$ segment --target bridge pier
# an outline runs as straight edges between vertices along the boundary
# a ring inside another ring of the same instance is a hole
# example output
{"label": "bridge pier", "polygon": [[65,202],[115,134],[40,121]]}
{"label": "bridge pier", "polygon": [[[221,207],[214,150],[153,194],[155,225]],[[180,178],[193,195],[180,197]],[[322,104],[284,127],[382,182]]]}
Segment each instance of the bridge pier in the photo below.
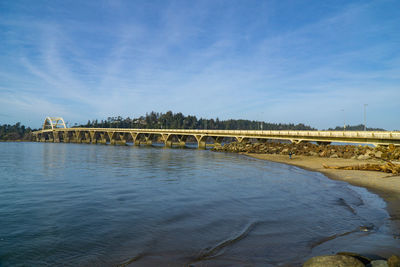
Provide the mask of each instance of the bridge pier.
{"label": "bridge pier", "polygon": [[177,146],[182,148],[186,146],[186,144],[187,136],[185,135],[176,135],[178,142],[176,144]]}
{"label": "bridge pier", "polygon": [[147,134],[144,135],[145,139],[145,144],[149,146],[151,146],[153,142],[152,141],[153,136],[154,135],[150,134],[145,135]]}
{"label": "bridge pier", "polygon": [[60,142],[59,133],[57,132],[53,132],[53,139],[55,143],[59,143]]}
{"label": "bridge pier", "polygon": [[107,132],[107,134],[109,138],[110,142],[109,140],[110,145],[115,145],[115,141],[114,136],[115,132],[113,131],[111,132]]}
{"label": "bridge pier", "polygon": [[104,144],[104,146],[107,142],[107,140],[105,134],[106,133],[100,133],[102,132],[98,133],[98,138],[95,137],[95,142],[100,144]]}
{"label": "bridge pier", "polygon": [[76,143],[81,143],[82,139],[81,132],[79,131],[75,131],[74,134],[74,138],[73,142]]}
{"label": "bridge pier", "polygon": [[142,144],[151,145],[155,135],[160,136],[166,147],[178,146],[182,147],[186,145],[188,136],[195,136],[199,150],[207,148],[207,138],[212,137],[214,146],[221,146],[224,138],[234,138],[239,142],[245,142],[256,138],[258,143],[269,139],[278,140],[287,140],[293,143],[308,142],[316,142],[321,145],[325,145],[331,142],[354,143],[358,143],[380,145],[389,145],[400,146],[400,131],[394,131],[389,132],[371,131],[299,131],[285,130],[271,131],[267,130],[263,131],[253,130],[226,130],[174,129],[170,130],[160,129],[124,129],[102,128],[67,128],[62,118],[58,117],[46,117],[42,130],[33,132],[34,139],[39,142],[59,142],[90,143],[94,144],[98,143],[123,144],[130,141],[130,133],[135,146]]}
{"label": "bridge pier", "polygon": [[237,136],[235,137],[239,143],[246,142],[250,141],[249,140],[249,139],[250,138]]}
{"label": "bridge pier", "polygon": [[199,136],[195,136],[198,143],[198,149],[206,149],[206,140],[208,136],[201,136],[197,135]]}

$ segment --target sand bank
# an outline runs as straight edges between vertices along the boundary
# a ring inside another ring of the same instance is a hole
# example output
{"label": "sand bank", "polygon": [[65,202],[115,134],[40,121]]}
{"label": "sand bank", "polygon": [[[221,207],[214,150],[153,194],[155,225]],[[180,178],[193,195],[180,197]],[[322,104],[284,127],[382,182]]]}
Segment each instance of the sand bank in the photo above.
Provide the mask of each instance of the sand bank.
{"label": "sand bank", "polygon": [[395,227],[394,232],[395,235],[400,237],[400,176],[393,176],[387,173],[371,171],[349,170],[326,169],[321,165],[324,164],[331,166],[345,166],[372,163],[383,163],[375,160],[363,160],[336,158],[325,158],[309,156],[294,156],[291,160],[287,155],[267,154],[245,153],[240,153],[255,158],[288,164],[300,167],[308,170],[321,172],[331,179],[339,180],[347,182],[353,185],[367,188],[370,191],[377,194],[385,200],[388,204],[387,208]]}

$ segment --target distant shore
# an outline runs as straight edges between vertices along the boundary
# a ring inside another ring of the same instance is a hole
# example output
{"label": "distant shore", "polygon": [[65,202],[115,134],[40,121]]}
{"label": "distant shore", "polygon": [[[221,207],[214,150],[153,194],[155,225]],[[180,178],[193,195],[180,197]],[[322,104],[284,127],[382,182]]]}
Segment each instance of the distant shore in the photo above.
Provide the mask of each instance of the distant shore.
{"label": "distant shore", "polygon": [[377,160],[364,160],[335,158],[324,158],[312,156],[293,156],[291,160],[287,155],[272,154],[250,153],[242,152],[241,154],[259,159],[293,165],[307,170],[320,172],[332,179],[344,181],[350,184],[366,188],[370,191],[377,194],[385,200],[387,204],[387,209],[390,215],[396,229],[394,229],[396,237],[400,234],[400,176],[394,176],[391,174],[373,171],[347,170],[328,169],[324,168],[322,164],[325,164],[329,166],[343,166],[356,165],[370,163],[382,163]]}

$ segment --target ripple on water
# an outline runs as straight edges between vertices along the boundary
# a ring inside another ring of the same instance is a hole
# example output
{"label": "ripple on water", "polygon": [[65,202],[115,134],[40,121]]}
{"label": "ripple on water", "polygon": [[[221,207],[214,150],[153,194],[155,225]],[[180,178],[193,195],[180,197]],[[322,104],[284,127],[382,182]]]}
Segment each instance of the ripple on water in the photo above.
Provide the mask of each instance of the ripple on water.
{"label": "ripple on water", "polygon": [[[0,155],[0,265],[139,265],[181,264],[235,265],[242,264],[263,265],[297,264],[312,255],[341,250],[371,252],[400,249],[400,240],[393,238],[389,231],[385,203],[379,198],[366,190],[328,179],[320,173],[306,171],[296,167],[258,160],[237,155],[195,150],[104,146],[94,145],[15,143],[0,143],[0,149],[7,152]],[[368,227],[365,233],[360,226]]]}

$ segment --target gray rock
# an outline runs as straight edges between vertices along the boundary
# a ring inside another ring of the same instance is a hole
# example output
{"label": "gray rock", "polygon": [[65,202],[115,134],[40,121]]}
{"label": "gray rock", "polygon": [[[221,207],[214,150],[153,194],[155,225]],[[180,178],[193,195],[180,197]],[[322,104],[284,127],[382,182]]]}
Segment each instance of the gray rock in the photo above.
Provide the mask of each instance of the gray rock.
{"label": "gray rock", "polygon": [[342,255],[330,255],[326,256],[317,256],[312,258],[308,260],[304,263],[303,267],[362,267],[366,266],[363,263],[356,259],[350,256]]}
{"label": "gray rock", "polygon": [[359,160],[365,160],[370,159],[370,156],[366,154],[362,155],[361,155],[356,158]]}
{"label": "gray rock", "polygon": [[352,252],[339,252],[335,255],[344,255],[353,257],[357,259],[363,263],[364,265],[365,263],[365,265],[370,263],[373,259],[370,258],[370,257],[363,255]]}
{"label": "gray rock", "polygon": [[386,262],[388,261],[382,260],[375,260],[370,262],[369,266],[374,267],[389,267],[388,263]]}
{"label": "gray rock", "polygon": [[391,267],[400,267],[400,257],[396,256],[397,255],[392,255],[388,260],[388,266]]}

